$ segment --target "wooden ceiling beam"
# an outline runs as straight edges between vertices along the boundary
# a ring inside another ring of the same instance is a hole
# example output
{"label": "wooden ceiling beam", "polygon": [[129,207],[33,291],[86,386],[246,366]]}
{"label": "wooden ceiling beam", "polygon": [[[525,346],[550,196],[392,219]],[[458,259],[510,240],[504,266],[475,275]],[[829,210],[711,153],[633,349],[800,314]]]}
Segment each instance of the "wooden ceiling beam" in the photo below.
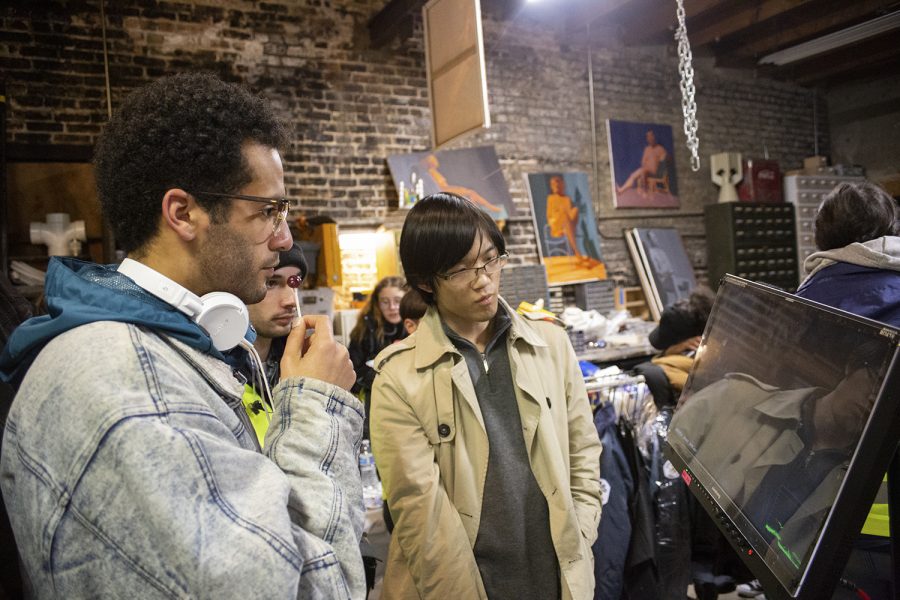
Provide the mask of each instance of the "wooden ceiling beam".
{"label": "wooden ceiling beam", "polygon": [[[827,91],[836,87],[857,81],[876,80],[883,78],[885,73],[898,72],[900,68],[900,58],[882,60],[876,63],[862,65],[858,68],[837,73],[825,78],[818,79],[802,84],[806,87]],[[883,108],[889,106],[893,108],[896,104],[896,99],[891,103],[885,103]],[[878,113],[868,113],[869,117],[874,117]]]}
{"label": "wooden ceiling beam", "polygon": [[863,57],[849,58],[834,61],[828,65],[819,67],[803,73],[799,73],[794,76],[793,81],[801,85],[810,86],[817,82],[830,81],[863,75],[862,71],[870,72],[874,68],[881,69],[881,65],[895,62],[897,58],[897,50],[892,48],[885,48],[877,52],[870,53]]}
{"label": "wooden ceiling beam", "polygon": [[817,0],[765,0],[765,1],[742,6],[727,16],[702,28],[688,31],[691,43],[698,46],[716,42],[749,28],[802,8]]}
{"label": "wooden ceiling beam", "polygon": [[802,85],[810,86],[818,82],[828,81],[854,75],[854,72],[863,69],[868,70],[871,66],[883,63],[891,63],[900,58],[900,32],[895,31],[878,37],[816,56],[806,60],[775,68],[768,67],[760,71],[771,73],[777,78],[790,80]]}
{"label": "wooden ceiling beam", "polygon": [[[637,45],[671,40],[677,25],[675,0],[651,0],[645,3],[646,9],[641,11],[641,17],[633,19],[626,25],[623,40],[629,45]],[[689,38],[691,30],[690,20],[722,5],[722,0],[684,0],[685,15],[688,20],[688,30]]]}
{"label": "wooden ceiling beam", "polygon": [[732,54],[739,58],[759,58],[773,52],[875,17],[891,2],[884,0],[855,0],[851,2],[842,2],[829,11],[821,10],[799,18],[792,24],[783,23],[769,29],[757,29],[741,35],[739,39],[732,40],[718,50],[722,53]]}

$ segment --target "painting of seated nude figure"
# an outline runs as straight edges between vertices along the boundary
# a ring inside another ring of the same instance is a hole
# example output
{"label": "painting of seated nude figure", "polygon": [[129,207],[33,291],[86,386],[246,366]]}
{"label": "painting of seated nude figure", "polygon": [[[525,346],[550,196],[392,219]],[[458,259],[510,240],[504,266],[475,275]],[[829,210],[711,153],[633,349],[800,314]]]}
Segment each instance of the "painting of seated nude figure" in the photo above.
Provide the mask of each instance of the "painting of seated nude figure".
{"label": "painting of seated nude figure", "polygon": [[481,147],[429,152],[419,152],[388,157],[388,163],[398,194],[400,208],[410,208],[419,198],[439,192],[453,192],[469,199],[501,225],[516,212],[493,145]]}
{"label": "painting of seated nude figure", "polygon": [[679,203],[673,147],[672,127],[667,125],[608,120],[607,124],[612,180],[612,192],[616,208],[679,208]]}

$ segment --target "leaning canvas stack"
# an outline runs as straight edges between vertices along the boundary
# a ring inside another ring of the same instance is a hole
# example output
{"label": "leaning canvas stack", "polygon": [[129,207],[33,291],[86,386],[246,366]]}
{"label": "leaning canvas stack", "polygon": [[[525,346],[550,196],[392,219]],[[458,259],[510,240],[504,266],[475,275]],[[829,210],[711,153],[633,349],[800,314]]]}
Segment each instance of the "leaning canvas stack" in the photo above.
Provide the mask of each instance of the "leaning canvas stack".
{"label": "leaning canvas stack", "polygon": [[663,310],[683,298],[687,298],[696,285],[694,272],[678,231],[671,228],[634,228],[625,230],[625,238],[630,252],[653,319],[658,321]]}

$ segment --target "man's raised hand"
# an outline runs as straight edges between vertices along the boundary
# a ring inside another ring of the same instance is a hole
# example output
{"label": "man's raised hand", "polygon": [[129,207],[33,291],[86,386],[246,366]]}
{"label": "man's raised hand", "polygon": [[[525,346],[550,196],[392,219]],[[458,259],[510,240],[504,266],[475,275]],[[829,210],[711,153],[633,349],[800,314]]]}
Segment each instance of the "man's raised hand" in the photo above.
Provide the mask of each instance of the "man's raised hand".
{"label": "man's raised hand", "polygon": [[[333,338],[331,321],[326,315],[304,315],[290,333],[286,341],[285,349],[281,362],[281,378],[307,377],[327,382],[348,390],[354,385],[356,378],[347,348]],[[312,333],[307,339],[306,332],[312,329]]]}

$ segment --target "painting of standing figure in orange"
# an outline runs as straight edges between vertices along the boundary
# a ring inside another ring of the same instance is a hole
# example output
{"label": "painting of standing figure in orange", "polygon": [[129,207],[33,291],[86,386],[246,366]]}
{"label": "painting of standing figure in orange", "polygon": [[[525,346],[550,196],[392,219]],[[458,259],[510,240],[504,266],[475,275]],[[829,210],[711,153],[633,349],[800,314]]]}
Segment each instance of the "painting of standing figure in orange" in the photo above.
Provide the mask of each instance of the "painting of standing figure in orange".
{"label": "painting of standing figure in orange", "polygon": [[493,145],[466,149],[415,153],[389,156],[388,163],[398,194],[400,208],[410,208],[420,198],[438,192],[451,192],[466,197],[487,213],[497,222],[503,223],[516,212]]}
{"label": "painting of standing figure in orange", "polygon": [[600,241],[590,194],[587,175],[583,173],[538,173],[527,175],[527,183],[531,198],[535,228],[542,262],[546,265],[549,285],[595,280],[607,277],[605,267],[601,260]]}

